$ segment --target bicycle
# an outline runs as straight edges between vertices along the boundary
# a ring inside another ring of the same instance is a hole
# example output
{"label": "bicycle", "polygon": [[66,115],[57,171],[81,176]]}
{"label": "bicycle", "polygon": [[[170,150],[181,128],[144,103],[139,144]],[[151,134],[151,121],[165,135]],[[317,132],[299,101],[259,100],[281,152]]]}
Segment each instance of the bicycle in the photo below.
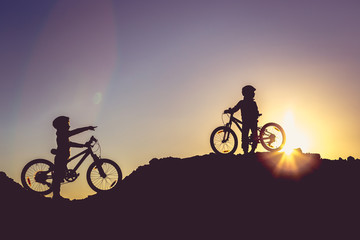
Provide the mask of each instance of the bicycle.
{"label": "bicycle", "polygon": [[[78,178],[79,174],[76,172],[81,165],[89,155],[93,158],[93,162],[90,165],[87,171],[86,178],[89,185],[95,192],[102,192],[114,189],[119,186],[119,184],[122,179],[122,173],[120,167],[113,161],[109,159],[104,159],[100,157],[101,153],[101,149],[97,139],[93,135],[86,144],[87,148],[83,151],[70,158],[67,163],[67,164],[81,156],[82,157],[73,169],[67,169],[62,184],[74,182]],[[54,173],[54,164],[48,160],[44,159],[35,159],[25,165],[21,173],[21,181],[24,188],[43,195],[51,194],[52,190],[52,184]],[[99,157],[94,153],[93,149],[96,144],[100,150]],[[56,155],[56,149],[52,149],[50,153]]]}
{"label": "bicycle", "polygon": [[[238,140],[235,132],[231,128],[233,122],[239,129],[242,133],[242,129],[241,127],[242,121],[233,116],[233,114],[227,113],[223,113],[222,118],[224,125],[219,127],[215,128],[211,134],[210,139],[210,144],[213,151],[218,154],[232,154],[236,151],[238,144]],[[285,132],[281,126],[276,123],[271,122],[266,124],[262,127],[257,128],[258,133],[256,139],[249,138],[248,142],[251,144],[255,142],[260,143],[267,150],[272,152],[281,150],[285,144],[286,138]],[[224,117],[225,114],[229,115],[229,121],[225,124]]]}

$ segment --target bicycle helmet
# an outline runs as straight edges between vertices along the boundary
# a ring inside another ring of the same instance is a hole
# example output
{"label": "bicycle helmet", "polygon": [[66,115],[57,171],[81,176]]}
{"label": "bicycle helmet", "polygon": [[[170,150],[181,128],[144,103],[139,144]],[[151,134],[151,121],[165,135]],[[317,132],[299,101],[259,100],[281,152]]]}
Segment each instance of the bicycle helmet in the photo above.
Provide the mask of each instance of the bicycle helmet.
{"label": "bicycle helmet", "polygon": [[52,124],[55,129],[57,129],[62,128],[62,127],[67,125],[69,121],[69,117],[64,116],[60,116],[56,118],[55,118]]}
{"label": "bicycle helmet", "polygon": [[254,93],[256,89],[252,86],[251,85],[247,85],[242,88],[242,92],[243,96],[249,96],[249,94],[253,94]]}

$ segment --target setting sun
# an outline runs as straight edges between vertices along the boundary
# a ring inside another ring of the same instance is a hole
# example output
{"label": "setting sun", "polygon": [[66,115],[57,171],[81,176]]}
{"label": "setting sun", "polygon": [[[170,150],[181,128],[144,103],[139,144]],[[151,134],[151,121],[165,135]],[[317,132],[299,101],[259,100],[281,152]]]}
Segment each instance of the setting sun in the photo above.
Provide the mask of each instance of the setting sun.
{"label": "setting sun", "polygon": [[286,143],[283,149],[284,152],[288,155],[289,155],[296,149],[300,148],[303,152],[307,152],[309,150],[310,142],[309,138],[301,127],[297,125],[297,123],[295,120],[294,115],[292,111],[288,111],[284,116],[283,120],[281,124],[283,127],[285,131],[286,135]]}

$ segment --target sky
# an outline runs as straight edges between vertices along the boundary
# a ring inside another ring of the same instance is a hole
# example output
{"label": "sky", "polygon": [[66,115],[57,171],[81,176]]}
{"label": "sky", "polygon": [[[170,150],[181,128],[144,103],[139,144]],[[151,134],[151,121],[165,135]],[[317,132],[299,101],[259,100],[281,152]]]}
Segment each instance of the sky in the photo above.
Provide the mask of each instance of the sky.
{"label": "sky", "polygon": [[[98,126],[95,132],[86,132],[70,140],[83,143],[93,135],[99,139],[101,146],[101,156],[117,162],[125,177],[140,166],[148,163],[152,158],[177,157],[182,158],[212,153],[209,140],[212,130],[222,124],[222,112],[242,99],[241,88],[249,83],[257,88],[255,99],[262,115],[258,123],[276,122],[283,126],[287,135],[287,148],[301,148],[303,152],[320,153],[323,158],[335,159],[351,157],[360,158],[359,118],[360,100],[360,48],[359,1],[305,0],[301,1],[261,0],[150,0],[118,0],[57,0],[5,0],[0,2],[0,110],[1,170],[20,184],[20,174],[24,165],[32,159],[41,158],[53,160],[50,149],[56,148],[55,131],[51,123],[59,115],[69,116],[71,128],[93,125]],[[63,196],[71,198],[83,198],[95,193],[86,185],[86,169],[91,162],[89,158],[79,170],[80,174],[78,181],[62,187]]]}

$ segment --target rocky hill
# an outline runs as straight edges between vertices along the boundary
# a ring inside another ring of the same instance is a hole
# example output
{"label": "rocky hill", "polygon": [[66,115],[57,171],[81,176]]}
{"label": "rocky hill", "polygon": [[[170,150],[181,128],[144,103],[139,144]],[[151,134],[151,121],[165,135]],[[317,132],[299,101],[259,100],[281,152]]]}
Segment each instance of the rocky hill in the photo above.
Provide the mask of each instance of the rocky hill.
{"label": "rocky hill", "polygon": [[279,238],[288,239],[299,238],[314,239],[319,237],[340,235],[342,239],[348,234],[358,234],[356,229],[359,224],[360,196],[358,188],[360,181],[360,161],[322,160],[318,154],[304,154],[300,152],[290,159],[282,153],[262,153],[246,156],[220,156],[213,154],[182,159],[176,158],[152,159],[148,165],[142,166],[124,179],[119,188],[112,192],[91,196],[83,200],[65,201],[58,202],[44,197],[32,194],[7,177],[5,173],[0,173],[1,204],[2,226],[13,235],[37,236],[44,239],[52,236],[77,238],[92,237],[131,238],[172,239],[176,238],[187,239],[246,239]]}

